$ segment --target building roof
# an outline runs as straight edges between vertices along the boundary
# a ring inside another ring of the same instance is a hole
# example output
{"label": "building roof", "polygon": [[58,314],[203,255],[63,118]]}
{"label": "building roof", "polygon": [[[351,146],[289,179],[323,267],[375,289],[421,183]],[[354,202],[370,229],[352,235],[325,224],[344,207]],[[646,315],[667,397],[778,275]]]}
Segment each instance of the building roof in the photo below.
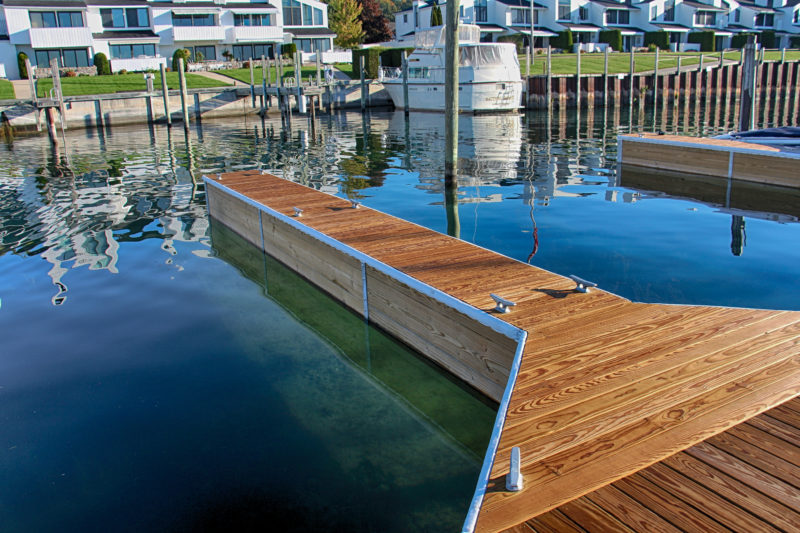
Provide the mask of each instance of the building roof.
{"label": "building roof", "polygon": [[[509,6],[516,7],[530,7],[530,0],[497,0],[498,2]],[[547,6],[534,1],[534,9],[539,9],[544,10],[548,9]]]}
{"label": "building roof", "polygon": [[597,490],[528,521],[527,525],[538,531],[564,530],[609,531],[714,531],[731,529],[735,531],[800,531],[800,488],[800,399],[796,398],[636,473]]}
{"label": "building roof", "polygon": [[158,39],[159,37],[156,33],[151,30],[123,31],[115,31],[105,31],[101,33],[94,33],[92,38],[99,39]]}
{"label": "building roof", "polygon": [[728,9],[708,4],[693,0],[683,0],[682,4],[701,10],[708,11],[723,12],[727,12]]}
{"label": "building roof", "polygon": [[640,8],[633,5],[628,1],[624,2],[617,2],[613,0],[589,0],[594,4],[600,5],[609,8],[623,10],[640,10]]}
{"label": "building roof", "polygon": [[238,9],[251,9],[266,8],[275,9],[274,6],[266,2],[241,2],[220,4],[209,1],[194,2],[196,1],[186,2],[158,1],[152,0],[146,3],[153,7],[171,7],[187,9],[196,8]]}
{"label": "building roof", "polygon": [[53,7],[55,8],[62,7],[85,8],[87,4],[81,0],[3,0],[2,5],[9,7]]}
{"label": "building roof", "polygon": [[89,6],[139,6],[146,7],[147,2],[143,0],[86,0],[86,4]]}
{"label": "building roof", "polygon": [[563,26],[569,29],[574,32],[595,32],[604,29],[600,27],[593,24],[587,23],[578,24],[565,22],[558,22]]}
{"label": "building roof", "polygon": [[687,32],[693,30],[691,28],[677,24],[671,23],[652,23],[656,26],[666,31],[671,32]]}
{"label": "building roof", "polygon": [[507,29],[496,24],[488,23],[477,23],[477,24],[482,32],[501,32]]}
{"label": "building roof", "polygon": [[775,9],[770,7],[764,6],[759,5],[753,2],[749,2],[744,0],[738,2],[740,6],[750,9],[757,12],[775,13],[778,11]]}
{"label": "building roof", "polygon": [[333,31],[326,27],[284,27],[284,32],[289,33],[296,37],[335,37],[336,35]]}

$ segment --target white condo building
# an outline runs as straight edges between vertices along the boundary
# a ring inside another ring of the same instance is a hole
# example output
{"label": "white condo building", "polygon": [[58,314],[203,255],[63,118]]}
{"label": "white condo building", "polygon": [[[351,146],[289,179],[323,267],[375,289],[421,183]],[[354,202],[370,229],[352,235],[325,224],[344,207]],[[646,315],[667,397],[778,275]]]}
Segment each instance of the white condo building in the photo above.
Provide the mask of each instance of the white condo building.
{"label": "white condo building", "polygon": [[[673,48],[679,50],[688,49],[687,35],[692,32],[711,30],[715,32],[716,49],[728,47],[732,36],[737,33],[775,32],[775,47],[785,48],[791,46],[792,38],[800,39],[800,0],[577,0],[535,0],[533,6],[535,47],[547,47],[550,38],[567,29],[571,30],[575,43],[597,43],[601,30],[617,28],[621,31],[625,50],[643,45],[646,32],[665,31]],[[481,26],[481,41],[497,41],[499,36],[522,34],[527,44],[531,28],[531,0],[461,0],[459,17],[460,21]],[[412,7],[395,14],[396,37],[400,42],[407,41],[413,42],[416,31],[430,29],[430,16],[435,0],[414,0]],[[441,0],[439,5],[444,18],[446,13],[445,1]]]}
{"label": "white condo building", "polygon": [[328,27],[327,5],[317,0],[275,0],[275,5],[262,0],[242,1],[216,0],[212,1],[176,0],[0,0],[0,63],[4,64],[7,78],[18,79],[17,54],[24,51],[34,66],[48,67],[51,58],[58,58],[60,66],[76,68],[91,66],[96,53],[102,52],[109,58],[113,71],[158,69],[163,62],[169,66],[174,50],[183,48],[188,49],[193,60],[202,59],[208,61],[230,58],[242,60],[264,56],[274,57],[280,44],[295,43],[298,50],[306,52],[327,51],[332,49],[335,35]]}

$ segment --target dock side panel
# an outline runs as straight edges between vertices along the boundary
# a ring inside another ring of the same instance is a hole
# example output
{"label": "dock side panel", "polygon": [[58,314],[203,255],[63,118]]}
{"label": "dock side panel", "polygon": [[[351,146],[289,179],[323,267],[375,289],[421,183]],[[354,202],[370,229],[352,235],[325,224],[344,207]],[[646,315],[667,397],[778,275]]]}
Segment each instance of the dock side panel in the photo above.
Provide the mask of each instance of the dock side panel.
{"label": "dock side panel", "polygon": [[255,207],[244,202],[214,187],[207,187],[206,191],[209,214],[226,226],[260,249],[263,249],[259,221],[259,210]]}
{"label": "dock side panel", "polygon": [[726,151],[706,149],[655,143],[638,142],[634,140],[624,139],[620,142],[622,146],[622,163],[652,168],[728,178],[730,154]]}
{"label": "dock side panel", "polygon": [[452,308],[425,295],[397,280],[368,266],[366,269],[369,315],[371,321],[414,348],[488,396],[497,401],[501,399],[513,361],[517,345],[515,340],[499,333]]}
{"label": "dock side panel", "polygon": [[760,155],[745,153],[733,153],[733,159],[732,178],[737,179],[780,186],[793,187],[800,187],[800,158],[780,157],[769,155]]}
{"label": "dock side panel", "polygon": [[361,261],[319,241],[278,220],[267,213],[262,213],[262,222],[265,251],[358,313],[364,315],[363,281]]}

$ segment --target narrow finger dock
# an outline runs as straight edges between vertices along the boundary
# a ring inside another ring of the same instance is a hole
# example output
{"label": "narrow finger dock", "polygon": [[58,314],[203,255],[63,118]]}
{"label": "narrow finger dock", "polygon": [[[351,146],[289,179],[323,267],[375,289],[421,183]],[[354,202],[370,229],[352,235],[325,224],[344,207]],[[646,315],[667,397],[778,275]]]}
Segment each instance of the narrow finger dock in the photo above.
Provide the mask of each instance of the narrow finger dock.
{"label": "narrow finger dock", "polygon": [[[787,522],[800,525],[800,483],[793,478],[769,484],[770,468],[800,477],[800,411],[781,405],[800,395],[800,312],[636,303],[595,288],[579,293],[577,282],[357,204],[257,171],[245,171],[204,178],[210,215],[371,321],[499,403],[497,420],[471,506],[465,512],[464,532],[593,530],[668,531],[686,529],[674,521],[700,509],[704,522],[692,522],[701,530],[725,529],[725,521],[764,525],[764,530],[783,529]],[[715,453],[724,455],[718,462],[731,468],[716,479],[731,478],[720,488],[700,487],[681,499],[668,485],[683,468],[711,469]],[[760,457],[759,483],[748,484],[744,465],[736,471],[738,443],[749,455]],[[739,500],[718,494],[723,490],[738,491]],[[779,418],[774,434],[763,429]],[[762,495],[771,487],[782,496]],[[512,450],[520,469],[512,470]],[[748,495],[746,486],[763,496]],[[708,509],[721,509],[716,519]],[[776,408],[782,416],[769,418]]]}

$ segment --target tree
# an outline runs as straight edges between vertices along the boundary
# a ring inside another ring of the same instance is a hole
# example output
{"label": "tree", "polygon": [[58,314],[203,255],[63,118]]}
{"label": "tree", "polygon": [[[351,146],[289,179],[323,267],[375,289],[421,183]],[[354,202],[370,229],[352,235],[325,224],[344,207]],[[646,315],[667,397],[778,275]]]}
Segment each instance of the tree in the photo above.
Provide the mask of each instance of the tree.
{"label": "tree", "polygon": [[430,27],[434,27],[443,25],[443,18],[441,10],[437,3],[435,4],[431,10],[430,23]]}
{"label": "tree", "polygon": [[338,35],[334,40],[334,44],[340,48],[352,48],[361,43],[364,37],[364,33],[362,29],[362,23],[359,17],[362,12],[362,6],[355,0],[330,0],[328,5],[329,9],[329,28]]}
{"label": "tree", "polygon": [[109,61],[104,53],[100,52],[93,57],[93,62],[97,70],[97,75],[111,75],[111,70]]}
{"label": "tree", "polygon": [[381,10],[380,6],[376,0],[361,0],[362,13],[359,17],[365,34],[364,43],[374,43],[390,41],[393,38],[387,21]]}

